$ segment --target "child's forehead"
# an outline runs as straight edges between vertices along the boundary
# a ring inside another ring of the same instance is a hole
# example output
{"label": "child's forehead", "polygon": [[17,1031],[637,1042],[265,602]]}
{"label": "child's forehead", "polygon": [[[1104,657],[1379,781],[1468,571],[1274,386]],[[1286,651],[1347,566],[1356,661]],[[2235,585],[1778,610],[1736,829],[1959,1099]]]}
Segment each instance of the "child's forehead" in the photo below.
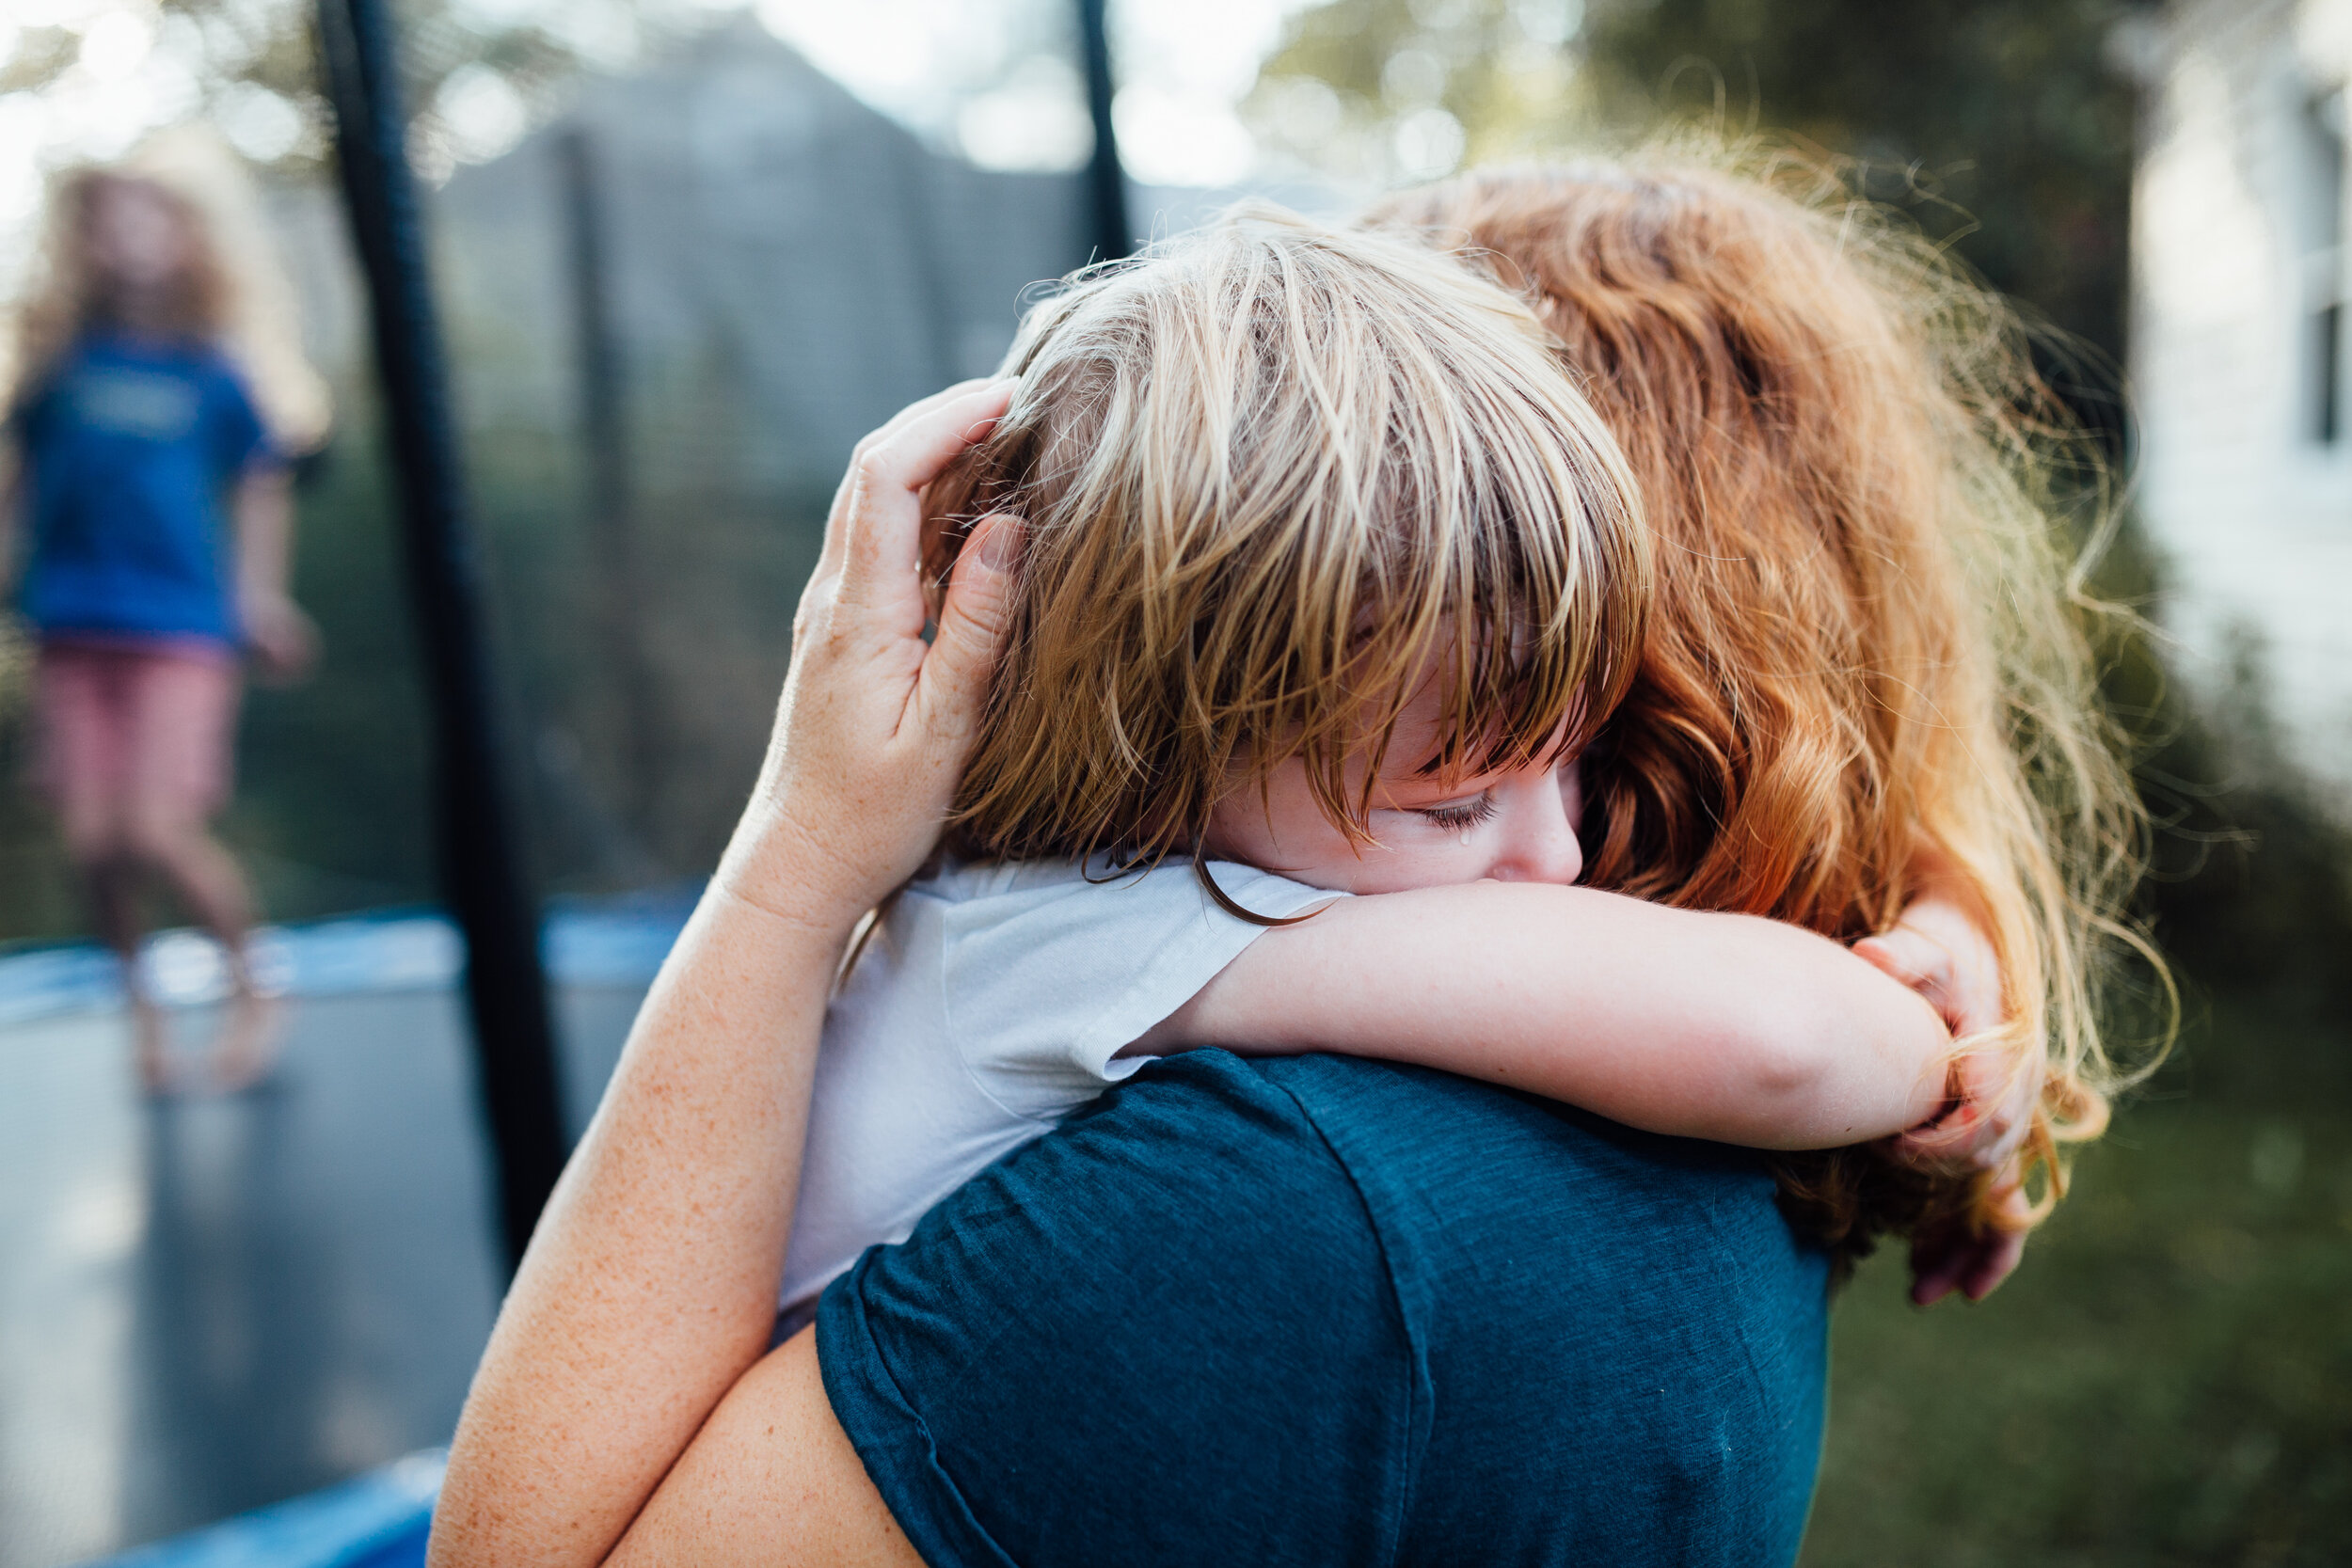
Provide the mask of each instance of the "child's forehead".
{"label": "child's forehead", "polygon": [[1509,744],[1501,721],[1468,727],[1448,710],[1446,686],[1440,679],[1422,679],[1388,731],[1376,775],[1385,782],[1472,782],[1533,764],[1556,765],[1573,728],[1574,714],[1563,714],[1555,725],[1549,744],[1530,754]]}

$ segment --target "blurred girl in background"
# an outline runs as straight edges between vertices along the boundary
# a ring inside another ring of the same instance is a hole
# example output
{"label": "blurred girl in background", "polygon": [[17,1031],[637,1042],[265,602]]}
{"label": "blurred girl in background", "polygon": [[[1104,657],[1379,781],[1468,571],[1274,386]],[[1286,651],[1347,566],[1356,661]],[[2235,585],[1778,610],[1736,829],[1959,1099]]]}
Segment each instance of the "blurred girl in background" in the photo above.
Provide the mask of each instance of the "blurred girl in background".
{"label": "blurred girl in background", "polygon": [[149,885],[159,879],[221,945],[230,996],[206,1076],[230,1091],[262,1079],[273,1064],[275,1010],[256,980],[248,945],[255,903],[246,875],[208,828],[229,793],[243,659],[272,680],[296,678],[316,657],[316,630],[287,594],[291,539],[287,460],[319,445],[327,424],[324,388],[294,349],[289,311],[262,319],[273,300],[257,206],[225,155],[167,143],[119,167],[71,173],[54,191],[45,256],[19,307],[0,492],[0,572],[21,572],[17,604],[37,636],[38,781],[53,801],[102,936],[121,960],[142,1085],[162,1093],[182,1083],[164,1020],[136,962]]}

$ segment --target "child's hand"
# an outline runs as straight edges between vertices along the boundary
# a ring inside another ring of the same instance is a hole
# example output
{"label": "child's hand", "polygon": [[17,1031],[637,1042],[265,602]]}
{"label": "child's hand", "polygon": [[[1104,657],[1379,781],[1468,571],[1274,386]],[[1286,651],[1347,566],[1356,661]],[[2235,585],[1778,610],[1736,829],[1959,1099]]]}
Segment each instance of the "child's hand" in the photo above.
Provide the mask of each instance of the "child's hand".
{"label": "child's hand", "polygon": [[1911,1299],[1924,1307],[1958,1290],[1971,1301],[1982,1300],[2019,1265],[2033,1220],[2024,1186],[2022,1146],[2031,1130],[2042,1083],[2039,1063],[2026,1064],[2001,1050],[1966,1050],[1965,1041],[1993,1036],[2006,1022],[2001,974],[1991,940],[1958,898],[1931,891],[1907,907],[1895,928],[1854,944],[1854,952],[1931,1001],[1963,1046],[1949,1064],[1949,1108],[1935,1120],[1900,1135],[1891,1146],[1896,1158],[1917,1167],[1947,1174],[1992,1172],[1982,1196],[1963,1212],[1924,1227],[1913,1237]]}
{"label": "child's hand", "polygon": [[1853,952],[1918,992],[1937,1009],[1957,1039],[2000,1027],[2003,1021],[2003,995],[1997,959],[1989,938],[1957,898],[1931,892],[1908,905],[1893,928],[1854,943]]}
{"label": "child's hand", "polygon": [[249,596],[239,608],[245,638],[258,673],[268,684],[289,684],[307,674],[317,659],[321,637],[312,619],[283,594],[262,594]]}
{"label": "child's hand", "polygon": [[2030,1129],[2042,1085],[2040,1071],[1999,1050],[1968,1050],[1966,1042],[1992,1035],[2006,1022],[2002,981],[1992,942],[1965,907],[1953,897],[1931,892],[1907,907],[1896,927],[1854,944],[1853,953],[1916,991],[1935,1007],[1962,1047],[1949,1065],[1949,1106],[1937,1119],[1901,1134],[1893,1147],[1897,1158],[1922,1168],[1943,1171],[1994,1171],[2010,1164]]}
{"label": "child's hand", "polygon": [[2017,1161],[2013,1161],[1995,1177],[1987,1196],[1965,1212],[1924,1227],[1913,1239],[1910,1260],[1914,1278],[1910,1297],[1916,1306],[1927,1307],[1957,1289],[1972,1301],[1982,1300],[2015,1269],[2022,1258],[2032,1215]]}

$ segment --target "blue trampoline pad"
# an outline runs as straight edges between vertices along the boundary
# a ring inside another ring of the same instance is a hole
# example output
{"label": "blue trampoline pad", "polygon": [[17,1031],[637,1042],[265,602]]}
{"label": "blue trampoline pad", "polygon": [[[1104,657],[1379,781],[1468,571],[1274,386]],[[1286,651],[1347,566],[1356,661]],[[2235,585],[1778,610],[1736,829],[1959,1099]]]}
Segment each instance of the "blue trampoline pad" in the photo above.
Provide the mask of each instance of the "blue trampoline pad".
{"label": "blue trampoline pad", "polygon": [[250,1512],[221,1523],[93,1562],[88,1568],[421,1568],[445,1461],[442,1450],[421,1451],[332,1488]]}
{"label": "blue trampoline pad", "polygon": [[[253,943],[256,967],[265,984],[281,994],[302,998],[451,987],[463,973],[463,943],[454,924],[437,911],[415,910],[261,929]],[[556,901],[543,923],[542,956],[551,983],[571,986],[642,986],[649,982],[691,911],[701,886],[691,883],[612,898]],[[110,954],[88,942],[0,949],[0,1026],[118,1006],[122,1001],[118,964]],[[220,1000],[227,977],[215,944],[192,931],[159,932],[146,942],[141,958],[151,992],[169,1005],[198,1006]]]}

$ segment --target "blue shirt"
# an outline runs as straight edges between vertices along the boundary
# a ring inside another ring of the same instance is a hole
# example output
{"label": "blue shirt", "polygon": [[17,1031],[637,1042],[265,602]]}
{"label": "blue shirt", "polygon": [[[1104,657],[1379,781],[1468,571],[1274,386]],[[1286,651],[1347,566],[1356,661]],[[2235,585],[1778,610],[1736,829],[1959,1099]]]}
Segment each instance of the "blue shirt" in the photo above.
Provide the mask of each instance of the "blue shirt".
{"label": "blue shirt", "polygon": [[829,1402],[894,1515],[929,1564],[1463,1564],[1784,1565],[1796,1557],[1817,1467],[1825,1389],[1827,1259],[1795,1241],[1775,1207],[1772,1178],[1751,1153],[1639,1134],[1554,1104],[1422,1069],[1326,1056],[1251,1060],[1205,1050],[1155,1064],[1046,1138],[1003,1158],[929,1214],[904,1244],[872,1249],[821,1298],[817,1340]]}
{"label": "blue shirt", "polygon": [[246,467],[267,451],[263,429],[241,382],[218,351],[204,345],[147,343],[108,336],[84,339],[58,365],[36,396],[18,412],[15,431],[29,470],[32,550],[19,599],[23,612],[43,632],[240,641],[223,579],[223,495]]}

